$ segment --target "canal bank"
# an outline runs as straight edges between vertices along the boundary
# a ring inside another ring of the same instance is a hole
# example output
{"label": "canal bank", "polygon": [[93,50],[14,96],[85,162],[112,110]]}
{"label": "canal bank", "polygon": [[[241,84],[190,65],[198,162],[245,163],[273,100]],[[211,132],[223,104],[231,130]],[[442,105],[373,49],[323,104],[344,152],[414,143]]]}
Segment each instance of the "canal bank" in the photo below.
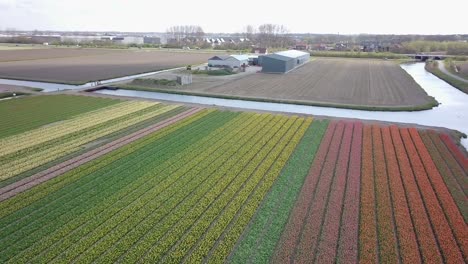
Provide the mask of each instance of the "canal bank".
{"label": "canal bank", "polygon": [[[438,107],[428,110],[413,112],[388,112],[376,111],[354,110],[323,107],[274,103],[239,100],[226,99],[196,96],[172,94],[153,92],[126,90],[121,89],[115,90],[100,90],[94,92],[96,93],[119,96],[135,97],[186,103],[248,109],[255,110],[284,112],[302,114],[306,114],[335,117],[350,118],[391,122],[419,124],[424,126],[441,127],[457,130],[468,135],[468,96],[425,70],[424,63],[414,63],[401,65],[429,95],[435,97],[440,104]],[[467,150],[468,148],[468,139],[462,139],[462,143]]]}

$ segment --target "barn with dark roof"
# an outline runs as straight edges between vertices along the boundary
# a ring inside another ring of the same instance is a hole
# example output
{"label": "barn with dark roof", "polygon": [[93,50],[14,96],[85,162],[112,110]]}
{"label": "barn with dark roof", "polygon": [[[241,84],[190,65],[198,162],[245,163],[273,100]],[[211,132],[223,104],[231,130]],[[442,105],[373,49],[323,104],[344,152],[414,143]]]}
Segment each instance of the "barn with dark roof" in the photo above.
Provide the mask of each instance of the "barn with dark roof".
{"label": "barn with dark roof", "polygon": [[269,73],[286,73],[308,62],[310,57],[310,53],[294,50],[287,50],[289,51],[284,51],[262,56],[262,72]]}

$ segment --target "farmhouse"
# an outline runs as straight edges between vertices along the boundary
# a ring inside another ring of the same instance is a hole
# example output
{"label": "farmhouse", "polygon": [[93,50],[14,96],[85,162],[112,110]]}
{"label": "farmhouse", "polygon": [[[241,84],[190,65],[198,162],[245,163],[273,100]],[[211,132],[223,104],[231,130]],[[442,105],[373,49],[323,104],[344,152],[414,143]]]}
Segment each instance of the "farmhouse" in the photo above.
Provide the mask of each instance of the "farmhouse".
{"label": "farmhouse", "polygon": [[267,48],[263,48],[255,47],[257,48],[252,48],[251,53],[256,54],[268,54],[268,50]]}
{"label": "farmhouse", "polygon": [[286,73],[308,62],[310,57],[310,53],[294,50],[290,50],[286,51],[278,52],[277,53],[266,55],[261,57],[262,72],[271,73]]}
{"label": "farmhouse", "polygon": [[208,60],[208,66],[213,67],[221,67],[238,68],[242,66],[243,64],[248,65],[249,61],[249,57],[246,55],[227,55],[221,56],[223,55],[218,55],[213,57]]}

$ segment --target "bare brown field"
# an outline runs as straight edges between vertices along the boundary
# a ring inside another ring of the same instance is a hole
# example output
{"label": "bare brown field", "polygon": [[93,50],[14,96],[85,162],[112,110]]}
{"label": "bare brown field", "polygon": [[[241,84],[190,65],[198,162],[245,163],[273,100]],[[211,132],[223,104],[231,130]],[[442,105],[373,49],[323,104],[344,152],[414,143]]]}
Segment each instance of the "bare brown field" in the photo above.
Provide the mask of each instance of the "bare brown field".
{"label": "bare brown field", "polygon": [[[150,51],[146,50],[136,51],[85,50],[60,49],[53,49],[49,50],[36,50],[23,56],[21,61],[0,62],[0,78],[20,79],[64,83],[82,83],[119,77],[135,74],[165,69],[206,62],[206,60],[214,54],[206,53],[184,52]],[[63,56],[59,58],[39,59],[33,59],[36,55],[38,58],[46,55],[50,57],[57,56]],[[50,55],[45,53],[53,51]],[[26,52],[26,50],[17,52]]]}
{"label": "bare brown field", "polygon": [[238,78],[210,77],[195,78],[192,85],[175,88],[179,91],[213,95],[230,96],[242,98],[256,98],[308,103],[357,106],[382,107],[408,107],[426,105],[435,101],[395,62],[381,60],[361,59],[317,58],[302,67],[284,75],[256,73],[242,76]]}
{"label": "bare brown field", "polygon": [[30,60],[47,59],[51,59],[71,57],[91,56],[107,54],[112,53],[123,52],[119,50],[101,49],[90,49],[68,48],[38,48],[36,49],[0,50],[0,62],[21,61]]}

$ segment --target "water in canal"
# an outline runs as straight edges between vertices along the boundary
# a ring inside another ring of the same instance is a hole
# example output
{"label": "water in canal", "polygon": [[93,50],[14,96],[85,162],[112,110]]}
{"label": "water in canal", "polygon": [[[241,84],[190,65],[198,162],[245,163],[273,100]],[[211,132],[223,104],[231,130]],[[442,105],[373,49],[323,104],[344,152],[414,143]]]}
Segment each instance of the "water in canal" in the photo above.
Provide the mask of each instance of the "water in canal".
{"label": "water in canal", "polygon": [[[294,113],[350,118],[355,118],[369,120],[376,120],[393,122],[410,123],[428,126],[443,127],[458,130],[468,135],[468,95],[462,92],[436,77],[424,69],[424,63],[416,63],[412,64],[401,65],[429,95],[434,97],[441,105],[430,110],[411,112],[387,112],[354,110],[324,107],[309,106],[251,101],[224,99],[196,96],[170,94],[153,92],[126,90],[121,89],[115,90],[100,90],[95,92],[97,93],[121,96],[126,96],[146,98],[178,102],[241,108],[248,109]],[[468,150],[468,139],[462,139],[462,143]]]}

